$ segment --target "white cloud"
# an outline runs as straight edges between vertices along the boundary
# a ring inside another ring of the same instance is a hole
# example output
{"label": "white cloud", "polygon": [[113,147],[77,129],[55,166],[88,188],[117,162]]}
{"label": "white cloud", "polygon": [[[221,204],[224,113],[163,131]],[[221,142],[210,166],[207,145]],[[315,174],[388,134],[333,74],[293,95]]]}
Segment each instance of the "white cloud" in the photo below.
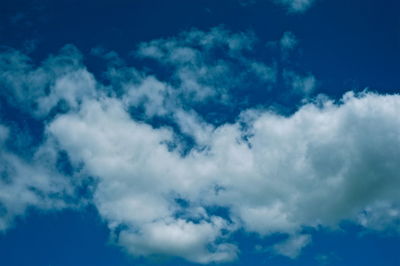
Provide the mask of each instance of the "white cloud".
{"label": "white cloud", "polygon": [[146,116],[151,117],[156,115],[161,116],[165,115],[169,112],[167,104],[166,99],[167,101],[168,94],[171,89],[167,84],[161,82],[152,76],[147,76],[138,84],[131,84],[125,85],[125,89],[126,93],[124,96],[124,103],[128,106],[138,106],[143,105],[145,112]]}
{"label": "white cloud", "polygon": [[315,0],[273,0],[277,3],[287,7],[287,8],[289,12],[298,13],[302,13],[309,9],[313,4],[314,4]]}
{"label": "white cloud", "polygon": [[174,118],[182,133],[186,134],[194,138],[197,144],[203,146],[208,144],[212,135],[212,132],[215,128],[201,119],[197,113],[193,112],[188,112],[181,110],[177,110],[174,115]]}
{"label": "white cloud", "polygon": [[[383,96],[368,94],[357,97],[348,93],[340,106],[327,101],[322,109],[310,103],[290,117],[283,117],[273,113],[261,112],[254,115],[255,119],[249,126],[251,135],[247,143],[241,137],[244,133],[238,124],[228,124],[206,131],[193,127],[185,132],[202,132],[209,135],[201,138],[208,148],[200,151],[193,150],[183,158],[177,151],[170,151],[165,143],[173,140],[173,132],[166,128],[156,129],[131,119],[118,100],[87,101],[80,112],[59,116],[49,127],[49,132],[77,162],[83,162],[88,173],[99,178],[99,185],[95,195],[95,202],[102,216],[109,221],[111,229],[121,225],[127,226],[123,243],[133,243],[128,249],[139,255],[158,253],[180,256],[191,260],[200,261],[187,255],[186,249],[179,249],[182,245],[191,250],[195,247],[202,247],[199,252],[204,252],[204,247],[222,237],[220,229],[230,230],[239,226],[248,231],[264,235],[277,232],[295,234],[304,226],[334,226],[345,218],[356,221],[360,212],[379,201],[396,203],[399,199],[396,193],[399,182],[398,175],[400,142],[398,137],[400,96]],[[200,216],[200,225],[190,223],[190,212],[195,205],[200,207],[217,206],[229,208],[233,225],[220,218],[221,226],[215,228],[206,213]],[[192,235],[193,244],[185,245],[177,238],[169,253],[163,249],[164,236],[153,235],[162,230],[157,226],[170,228],[178,234],[204,227],[211,229],[203,232],[199,239]],[[276,247],[281,253],[295,258],[305,239],[301,236]],[[184,198],[190,205],[187,209],[176,204],[175,198]],[[218,251],[208,251],[207,256],[214,258],[219,257]],[[175,217],[176,213],[186,213],[186,220]],[[223,188],[216,193],[215,186]]]}
{"label": "white cloud", "polygon": [[[22,215],[27,207],[57,208],[64,203],[49,197],[66,189],[65,179],[54,170],[55,156],[61,150],[67,152],[73,167],[79,169],[79,178],[92,177],[99,182],[93,192],[93,202],[115,237],[117,243],[135,256],[176,256],[199,263],[223,262],[235,259],[239,251],[230,238],[231,234],[239,229],[265,236],[276,233],[288,234],[289,239],[272,247],[276,252],[294,258],[311,239],[301,233],[304,226],[319,226],[334,227],[344,220],[350,220],[365,227],[380,230],[398,227],[400,151],[400,95],[359,94],[347,93],[337,104],[327,99],[300,106],[297,112],[287,116],[262,108],[244,110],[233,122],[211,123],[204,118],[205,113],[196,112],[193,106],[197,101],[214,100],[224,106],[223,95],[231,93],[231,89],[249,79],[234,78],[244,69],[258,78],[268,76],[268,84],[275,82],[274,69],[244,55],[253,45],[252,38],[242,34],[232,34],[218,28],[208,33],[192,31],[175,38],[154,41],[140,46],[139,54],[143,57],[156,59],[162,65],[171,67],[174,78],[166,81],[132,68],[112,66],[109,72],[111,79],[110,86],[102,85],[83,65],[79,53],[71,47],[52,57],[36,68],[29,64],[29,59],[16,52],[5,55],[12,62],[7,71],[2,72],[3,82],[17,103],[37,103],[28,108],[39,117],[46,117],[45,139],[30,160],[19,158],[7,150],[0,152],[1,170],[13,178],[11,183],[1,178],[0,203],[6,214],[0,218],[2,229],[6,228],[15,215]],[[293,89],[308,95],[316,85],[312,75],[303,76],[287,71],[285,75]],[[167,119],[170,123],[151,125],[146,119],[135,120],[129,108],[133,107],[143,106],[145,119],[157,116]],[[213,58],[211,50],[226,47],[226,61]],[[54,116],[46,116],[63,100],[68,108]],[[7,129],[0,126],[0,144],[7,140]],[[188,147],[181,139],[190,136],[196,143]],[[227,210],[225,214],[209,211],[211,206]]]}
{"label": "white cloud", "polygon": [[315,89],[317,85],[317,81],[314,75],[310,74],[302,75],[290,70],[286,70],[284,71],[283,72],[283,77],[285,82],[288,86],[292,88],[293,92],[304,95],[306,96],[311,94]]}
{"label": "white cloud", "polygon": [[397,202],[392,203],[385,201],[378,201],[371,205],[366,208],[358,215],[357,220],[362,226],[375,230],[380,231],[386,231],[399,232],[400,228],[400,209]]}
{"label": "white cloud", "polygon": [[65,102],[69,108],[77,108],[82,100],[88,97],[92,98],[96,95],[95,88],[95,82],[93,76],[85,69],[81,69],[77,70],[63,75],[55,80],[53,85],[51,86],[49,95],[41,97],[37,100],[39,112],[42,114],[47,114],[53,108],[61,101]]}
{"label": "white cloud", "polygon": [[0,125],[0,145],[2,146],[5,140],[8,138],[9,134],[9,129],[6,127],[2,125]]}
{"label": "white cloud", "polygon": [[16,216],[20,216],[24,214],[28,208],[33,208],[45,210],[55,210],[65,208],[67,205],[63,198],[72,193],[72,189],[66,179],[61,175],[38,154],[32,160],[26,160],[7,150],[6,143],[9,129],[7,127],[0,125],[0,224],[0,232],[5,230],[12,226]]}
{"label": "white cloud", "polygon": [[299,41],[298,40],[295,35],[291,32],[287,31],[288,32],[285,32],[279,42],[283,59],[287,59],[288,58],[290,53],[297,47]]}
{"label": "white cloud", "polygon": [[44,61],[40,67],[35,68],[28,57],[18,51],[10,50],[0,54],[0,75],[1,79],[0,83],[5,89],[3,93],[8,101],[12,104],[31,112],[36,116],[40,117],[45,116],[55,107],[61,103],[65,104],[64,108],[76,108],[84,97],[93,97],[95,93],[95,82],[93,77],[82,64],[82,57],[79,51],[73,45],[66,45],[60,50],[59,54],[50,56]]}
{"label": "white cloud", "polygon": [[149,224],[145,224],[141,229],[139,233],[135,232],[123,231],[119,237],[120,243],[128,248],[133,254],[140,255],[157,255],[178,256],[194,262],[200,263],[221,262],[230,261],[236,258],[237,249],[234,245],[225,243],[221,244],[213,244],[210,248],[208,245],[213,242],[221,234],[220,231],[225,225],[222,219],[214,217],[210,222],[205,222],[195,223],[179,219],[175,219],[171,221],[157,221]]}
{"label": "white cloud", "polygon": [[300,253],[302,248],[309,244],[312,238],[308,235],[294,235],[296,236],[291,236],[283,242],[282,242],[278,244],[274,245],[274,251],[279,254],[286,256],[293,259],[297,257]]}
{"label": "white cloud", "polygon": [[[277,4],[287,8],[288,12],[293,13],[303,13],[309,9],[314,3],[317,0],[272,0],[270,1]],[[243,5],[241,6],[246,6],[254,4],[259,0],[238,0],[239,4]]]}
{"label": "white cloud", "polygon": [[[222,27],[216,27],[207,32],[196,30],[187,31],[173,38],[155,40],[147,43],[142,43],[136,53],[138,57],[152,59],[165,67],[172,68],[173,72],[172,77],[168,82],[177,89],[172,94],[182,97],[187,102],[194,102],[215,101],[228,104],[232,99],[230,96],[232,91],[244,86],[250,86],[243,81],[246,80],[253,80],[253,82],[261,82],[265,85],[274,83],[276,78],[276,71],[274,65],[267,65],[249,56],[256,42],[254,35],[250,33],[232,33]],[[215,55],[223,53],[223,57]]]}
{"label": "white cloud", "polygon": [[[175,152],[169,152],[164,142],[172,140],[172,132],[166,129],[156,130],[145,124],[140,124],[130,119],[120,102],[112,99],[104,99],[104,102],[87,101],[79,113],[60,116],[49,126],[49,133],[56,137],[62,148],[66,149],[75,163],[84,162],[87,173],[99,178],[98,188],[95,194],[95,202],[101,215],[109,221],[110,229],[122,224],[128,226],[128,230],[121,234],[121,244],[128,243],[134,244],[127,247],[133,254],[141,255],[161,253],[166,255],[177,255],[197,262],[228,260],[235,257],[234,248],[225,243],[214,244],[215,250],[207,251],[206,246],[221,237],[221,229],[226,227],[222,218],[202,217],[199,225],[174,217],[180,207],[174,202],[174,195],[189,195],[197,190],[196,188],[204,187],[211,177],[200,173],[203,179],[196,179],[187,178],[193,170],[192,165],[196,158],[188,159],[188,163],[182,163],[180,155]],[[169,239],[168,236],[158,235],[164,229],[173,230],[164,234],[173,234],[177,238]],[[200,165],[193,165],[202,172],[206,170],[200,170]]]}
{"label": "white cloud", "polygon": [[295,35],[291,32],[285,32],[282,37],[280,41],[280,46],[281,44],[282,49],[287,50],[292,50],[297,46],[298,42],[298,41]]}

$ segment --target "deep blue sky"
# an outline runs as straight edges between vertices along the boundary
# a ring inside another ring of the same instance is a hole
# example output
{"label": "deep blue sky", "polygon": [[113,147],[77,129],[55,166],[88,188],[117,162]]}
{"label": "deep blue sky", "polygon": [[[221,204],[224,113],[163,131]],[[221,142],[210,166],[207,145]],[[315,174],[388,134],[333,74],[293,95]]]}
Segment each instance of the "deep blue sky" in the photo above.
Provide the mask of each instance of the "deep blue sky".
{"label": "deep blue sky", "polygon": [[[18,221],[17,228],[12,229],[1,237],[0,245],[3,265],[105,265],[160,265],[197,265],[179,260],[132,259],[108,242],[108,232],[107,228],[91,208],[82,212],[66,211],[62,213],[30,213],[29,218]],[[255,252],[252,246],[256,243],[272,243],[277,236],[272,236],[272,239],[261,240],[256,237],[240,233],[235,239],[240,245],[242,252],[240,260],[227,265],[294,265],[298,266],[305,265],[381,265],[394,266],[399,264],[400,260],[398,253],[399,238],[395,236],[381,236],[363,231],[359,228],[351,226],[344,226],[346,231],[328,232],[320,232],[313,235],[313,243],[305,249],[300,257],[294,260],[279,256]]]}
{"label": "deep blue sky", "polygon": [[319,1],[304,14],[288,16],[286,10],[267,1],[258,1],[252,5],[242,6],[236,1],[228,0],[216,1],[169,1],[153,0],[121,1],[49,1],[2,1],[1,18],[1,44],[16,47],[22,47],[26,41],[33,41],[38,44],[34,54],[37,58],[43,58],[50,52],[54,52],[67,43],[72,43],[85,52],[99,45],[126,55],[140,42],[173,35],[193,27],[204,30],[222,24],[234,31],[253,30],[259,39],[265,41],[278,39],[284,31],[292,31],[301,40],[301,57],[298,63],[304,68],[309,69],[324,82],[324,88],[332,92],[368,87],[378,90],[394,91],[398,86],[397,64],[400,56],[399,48],[400,38],[400,19],[396,12],[399,6],[396,0],[380,1],[345,0],[331,1],[327,0]]}
{"label": "deep blue sky", "polygon": [[[0,0],[0,46],[26,51],[37,65],[50,54],[56,53],[66,44],[73,44],[83,53],[85,63],[96,76],[101,77],[102,63],[89,52],[94,48],[99,47],[115,51],[130,64],[139,64],[131,54],[139,43],[161,38],[173,37],[181,32],[195,28],[206,31],[213,27],[222,25],[233,32],[252,31],[261,44],[278,40],[284,32],[291,31],[297,38],[299,43],[291,64],[293,68],[312,73],[317,78],[319,91],[337,99],[347,90],[361,91],[365,89],[381,93],[397,93],[400,87],[399,63],[400,59],[400,2],[395,0],[317,0],[310,9],[300,14],[289,14],[286,9],[267,0],[257,0],[245,6],[236,0],[167,0],[59,1],[42,1]],[[27,214],[18,218],[13,227],[0,235],[0,265],[10,266],[25,265],[122,265],[193,265],[180,259],[161,260],[153,259],[133,258],[109,242],[109,229],[93,206],[83,210],[49,211],[29,210]],[[342,229],[334,231],[307,229],[313,236],[313,240],[295,260],[263,252],[255,252],[254,243],[272,243],[281,236],[275,235],[263,239],[241,231],[235,233],[234,240],[242,250],[239,259],[230,265],[381,265],[390,266],[400,265],[400,237],[395,234],[378,234],[351,224],[344,224]],[[1,119],[33,134],[33,138],[40,138],[42,127],[31,117],[25,117],[6,103],[2,95]],[[264,60],[270,59],[264,45],[259,45],[254,53]]]}

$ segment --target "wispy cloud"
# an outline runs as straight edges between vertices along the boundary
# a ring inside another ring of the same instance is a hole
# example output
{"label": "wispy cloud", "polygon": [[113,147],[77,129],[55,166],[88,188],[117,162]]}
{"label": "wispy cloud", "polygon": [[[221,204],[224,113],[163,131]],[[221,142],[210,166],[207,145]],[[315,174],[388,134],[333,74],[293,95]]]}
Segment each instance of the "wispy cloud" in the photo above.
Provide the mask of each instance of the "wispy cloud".
{"label": "wispy cloud", "polygon": [[285,6],[288,10],[289,12],[296,13],[302,13],[309,9],[316,1],[317,0],[274,0],[276,3]]}
{"label": "wispy cloud", "polygon": [[15,217],[24,215],[27,209],[32,207],[44,210],[57,210],[65,208],[69,204],[64,200],[74,192],[70,182],[61,174],[57,170],[53,161],[51,163],[51,154],[43,154],[45,145],[35,153],[33,157],[28,159],[20,156],[7,148],[7,142],[17,139],[15,135],[11,137],[9,128],[0,124],[0,226],[0,232],[13,227]]}
{"label": "wispy cloud", "polygon": [[[316,1],[317,0],[269,0],[271,1],[278,5],[280,5],[286,8],[288,12],[294,14],[294,13],[299,14],[303,13],[309,9]],[[258,1],[263,1],[261,0],[239,0],[239,3],[244,6],[246,6],[254,4]]]}

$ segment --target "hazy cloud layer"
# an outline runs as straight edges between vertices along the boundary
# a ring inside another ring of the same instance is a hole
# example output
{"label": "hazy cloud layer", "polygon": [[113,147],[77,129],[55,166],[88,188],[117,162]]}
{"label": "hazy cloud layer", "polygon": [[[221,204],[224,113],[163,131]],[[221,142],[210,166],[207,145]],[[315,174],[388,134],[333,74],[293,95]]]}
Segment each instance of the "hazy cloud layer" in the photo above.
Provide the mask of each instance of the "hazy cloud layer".
{"label": "hazy cloud layer", "polygon": [[[35,67],[27,57],[14,49],[1,53],[1,84],[6,90],[9,104],[22,109],[27,115],[40,120],[45,127],[43,140],[28,160],[4,148],[0,154],[3,187],[0,191],[0,229],[4,229],[11,223],[14,216],[23,214],[28,205],[55,210],[67,205],[66,194],[74,198],[73,189],[86,179],[96,179],[92,201],[110,228],[115,242],[132,254],[138,256],[164,255],[181,257],[194,262],[203,263],[232,261],[238,256],[239,250],[232,241],[231,234],[240,229],[256,233],[262,237],[275,233],[287,234],[288,238],[270,248],[274,252],[293,258],[299,255],[303,247],[313,240],[302,231],[303,227],[336,227],[342,221],[347,220],[375,230],[398,230],[399,219],[400,151],[400,96],[349,92],[337,101],[315,96],[316,78],[310,73],[305,75],[254,59],[250,48],[258,42],[251,33],[234,34],[222,28],[215,28],[208,32],[193,30],[172,38],[143,43],[133,53],[138,60],[151,60],[167,72],[165,76],[127,66],[117,54],[97,49],[92,53],[109,61],[106,82],[97,78],[83,65],[80,53],[70,45]],[[275,90],[278,75],[288,84],[285,92],[304,95],[309,100],[290,115],[283,115],[267,106],[247,107],[231,122],[226,121],[210,122],[200,107],[208,104],[227,106],[244,104],[233,99],[232,94],[252,81]],[[57,156],[65,152],[73,172],[65,173],[56,167]],[[285,34],[291,40],[279,41],[279,49],[295,49],[294,36]],[[8,135],[8,127],[0,126],[1,145],[5,145]],[[162,122],[153,122],[156,117]]]}

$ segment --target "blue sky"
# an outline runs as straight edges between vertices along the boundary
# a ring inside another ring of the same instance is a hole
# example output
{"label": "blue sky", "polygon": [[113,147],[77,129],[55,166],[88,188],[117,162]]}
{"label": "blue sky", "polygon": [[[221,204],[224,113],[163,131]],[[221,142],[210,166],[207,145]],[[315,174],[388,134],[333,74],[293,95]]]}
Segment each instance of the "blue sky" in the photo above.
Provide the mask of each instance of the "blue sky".
{"label": "blue sky", "polygon": [[400,107],[398,63],[400,58],[400,20],[397,1],[294,0],[90,1],[5,1],[0,2],[0,263],[4,265],[342,265],[399,265],[400,183]]}

